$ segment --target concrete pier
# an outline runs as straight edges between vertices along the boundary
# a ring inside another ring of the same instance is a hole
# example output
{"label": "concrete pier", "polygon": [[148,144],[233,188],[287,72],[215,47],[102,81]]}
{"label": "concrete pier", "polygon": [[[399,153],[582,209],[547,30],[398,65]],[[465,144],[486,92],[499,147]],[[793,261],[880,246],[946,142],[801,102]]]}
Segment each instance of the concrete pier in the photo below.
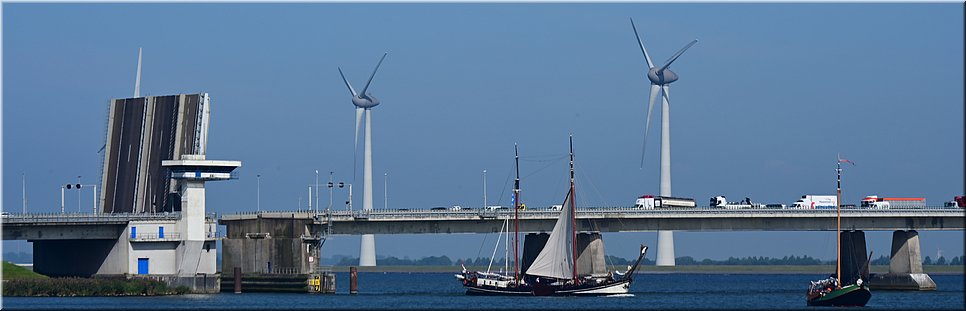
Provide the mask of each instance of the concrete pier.
{"label": "concrete pier", "polygon": [[860,278],[864,281],[868,280],[868,272],[866,269],[866,264],[868,260],[868,256],[866,244],[865,235],[863,231],[844,231],[840,233],[841,241],[841,249],[840,247],[842,265],[841,266],[842,275],[840,278],[842,284],[853,284],[856,280]]}
{"label": "concrete pier", "polygon": [[[257,217],[243,220],[221,221],[228,229],[227,235],[222,241],[223,252],[222,261],[222,271],[232,271],[238,267],[240,271],[240,284],[242,292],[314,292],[316,275],[326,280],[317,285],[334,290],[334,275],[330,273],[321,273],[318,268],[319,248],[322,228],[313,217],[314,213],[296,213],[257,213]],[[222,288],[229,288],[229,284],[222,284]],[[327,291],[320,288],[321,293]]]}
{"label": "concrete pier", "polygon": [[921,259],[921,255],[918,232],[914,230],[896,230],[893,234],[889,273],[873,275],[870,278],[870,288],[874,289],[893,290],[936,290],[936,283],[929,276],[923,272]]}

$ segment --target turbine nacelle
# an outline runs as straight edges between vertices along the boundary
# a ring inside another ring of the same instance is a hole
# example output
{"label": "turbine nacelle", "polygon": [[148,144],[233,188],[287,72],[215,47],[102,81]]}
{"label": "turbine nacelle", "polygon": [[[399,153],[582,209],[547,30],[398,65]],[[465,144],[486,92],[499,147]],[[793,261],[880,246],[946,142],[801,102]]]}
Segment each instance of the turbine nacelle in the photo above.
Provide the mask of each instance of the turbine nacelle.
{"label": "turbine nacelle", "polygon": [[371,108],[379,105],[380,101],[372,95],[367,94],[363,96],[356,96],[352,98],[352,102],[356,107],[363,108]]}
{"label": "turbine nacelle", "polygon": [[369,87],[370,87],[371,83],[381,64],[389,52],[386,52],[377,64],[364,87],[360,92],[357,92],[348,81],[340,67],[339,70],[340,75],[349,91],[352,96],[352,102],[356,107],[368,109],[376,106],[380,104],[379,100],[367,92]]}
{"label": "turbine nacelle", "polygon": [[650,69],[647,74],[648,79],[654,84],[661,85],[669,84],[678,80],[678,75],[669,69],[661,70],[657,67]]}

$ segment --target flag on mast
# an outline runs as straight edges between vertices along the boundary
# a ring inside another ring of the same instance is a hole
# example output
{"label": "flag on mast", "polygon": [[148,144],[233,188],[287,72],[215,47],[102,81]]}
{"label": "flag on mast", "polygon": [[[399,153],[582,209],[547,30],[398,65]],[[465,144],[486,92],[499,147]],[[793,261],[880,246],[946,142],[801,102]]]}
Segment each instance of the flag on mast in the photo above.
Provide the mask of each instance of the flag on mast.
{"label": "flag on mast", "polygon": [[839,154],[838,156],[838,163],[849,163],[855,166],[855,163],[847,159],[843,159]]}

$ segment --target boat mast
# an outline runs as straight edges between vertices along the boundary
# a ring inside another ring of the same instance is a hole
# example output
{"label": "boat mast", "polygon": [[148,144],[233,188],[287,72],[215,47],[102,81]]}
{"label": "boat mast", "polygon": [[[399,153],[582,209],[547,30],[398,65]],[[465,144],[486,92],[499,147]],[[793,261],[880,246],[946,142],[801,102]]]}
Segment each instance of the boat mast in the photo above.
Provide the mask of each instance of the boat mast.
{"label": "boat mast", "polygon": [[518,149],[516,144],[514,145],[515,153],[515,159],[516,175],[514,185],[514,228],[514,263],[515,267],[514,274],[514,278],[515,282],[519,282],[519,267],[518,244],[519,226],[518,215],[521,201],[520,192],[519,163]]}
{"label": "boat mast", "polygon": [[576,286],[578,279],[576,268],[577,264],[577,256],[576,243],[577,245],[576,212],[574,178],[574,157],[573,152],[572,133],[570,136],[570,193],[572,226],[573,230],[572,235],[572,242],[573,258],[572,262],[573,276],[573,281]]}
{"label": "boat mast", "polygon": [[841,273],[841,217],[840,211],[841,181],[841,161],[837,161],[837,199],[836,203],[837,219],[837,229],[836,233],[837,239],[837,246],[836,275],[837,279],[836,284],[836,288],[841,289],[841,280],[843,279]]}

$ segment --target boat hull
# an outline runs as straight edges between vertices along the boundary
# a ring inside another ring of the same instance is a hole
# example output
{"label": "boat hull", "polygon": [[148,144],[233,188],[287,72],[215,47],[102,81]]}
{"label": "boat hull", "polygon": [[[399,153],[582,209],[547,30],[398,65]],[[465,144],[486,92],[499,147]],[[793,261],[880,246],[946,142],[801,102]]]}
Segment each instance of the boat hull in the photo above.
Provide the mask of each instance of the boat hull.
{"label": "boat hull", "polygon": [[543,285],[511,287],[504,287],[472,285],[464,285],[467,295],[492,295],[515,296],[599,296],[621,294],[628,294],[631,280],[622,280],[596,284],[584,284],[577,286],[555,286]]}
{"label": "boat hull", "polygon": [[832,306],[836,307],[845,306],[865,306],[871,297],[871,292],[867,287],[861,286],[852,285],[833,290],[825,295],[812,298],[807,300],[807,306]]}

